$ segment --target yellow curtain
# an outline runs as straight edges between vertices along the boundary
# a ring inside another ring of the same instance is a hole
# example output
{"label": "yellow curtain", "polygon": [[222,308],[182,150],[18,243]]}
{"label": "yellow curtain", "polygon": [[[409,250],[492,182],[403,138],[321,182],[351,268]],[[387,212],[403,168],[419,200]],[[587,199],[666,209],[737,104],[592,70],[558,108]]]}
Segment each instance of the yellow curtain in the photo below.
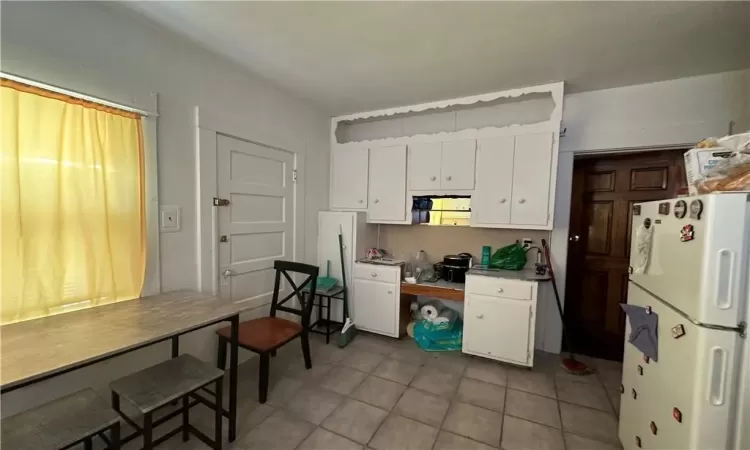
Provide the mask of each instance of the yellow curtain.
{"label": "yellow curtain", "polygon": [[142,126],[139,115],[2,79],[0,85],[2,148],[0,163],[1,254],[0,267],[1,320],[4,324],[86,307],[135,298],[141,294],[145,269],[145,216]]}

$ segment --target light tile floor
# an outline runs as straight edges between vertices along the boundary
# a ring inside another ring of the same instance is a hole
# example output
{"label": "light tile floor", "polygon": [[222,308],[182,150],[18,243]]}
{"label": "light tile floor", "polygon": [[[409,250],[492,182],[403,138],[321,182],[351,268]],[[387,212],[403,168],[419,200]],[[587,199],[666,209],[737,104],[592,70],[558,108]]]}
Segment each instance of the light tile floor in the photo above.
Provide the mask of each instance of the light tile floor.
{"label": "light tile floor", "polygon": [[[271,361],[271,384],[268,402],[262,405],[257,402],[257,358],[240,365],[238,439],[224,447],[231,450],[270,449],[335,450],[339,449],[412,450],[528,449],[551,450],[609,450],[621,448],[617,436],[617,414],[621,365],[608,361],[580,358],[597,369],[597,374],[583,377],[568,374],[559,367],[559,355],[536,353],[533,371],[457,353],[429,353],[421,351],[412,340],[392,340],[362,333],[347,347],[339,350],[333,342],[326,346],[316,335],[313,344],[313,369],[305,371],[298,341],[289,344]],[[193,416],[200,429],[212,436],[211,411],[199,406]],[[208,448],[195,438],[184,444],[178,436],[159,446],[166,449],[196,449]],[[136,444],[125,448],[139,448]]]}

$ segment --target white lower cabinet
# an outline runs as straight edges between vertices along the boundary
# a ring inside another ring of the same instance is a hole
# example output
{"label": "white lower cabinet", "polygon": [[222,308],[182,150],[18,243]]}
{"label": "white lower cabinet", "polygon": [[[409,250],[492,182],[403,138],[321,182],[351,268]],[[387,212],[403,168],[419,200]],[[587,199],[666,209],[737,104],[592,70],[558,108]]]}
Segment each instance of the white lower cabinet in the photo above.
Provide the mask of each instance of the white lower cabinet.
{"label": "white lower cabinet", "polygon": [[[470,354],[530,367],[533,366],[533,358],[537,288],[536,283],[501,279],[479,276],[467,276],[464,312],[463,352]],[[530,298],[510,298],[499,296],[506,292],[522,292],[527,290],[531,293]],[[490,291],[495,295],[487,295]]]}
{"label": "white lower cabinet", "polygon": [[353,319],[358,329],[392,337],[399,337],[400,277],[400,267],[386,267],[355,263],[352,298]]}

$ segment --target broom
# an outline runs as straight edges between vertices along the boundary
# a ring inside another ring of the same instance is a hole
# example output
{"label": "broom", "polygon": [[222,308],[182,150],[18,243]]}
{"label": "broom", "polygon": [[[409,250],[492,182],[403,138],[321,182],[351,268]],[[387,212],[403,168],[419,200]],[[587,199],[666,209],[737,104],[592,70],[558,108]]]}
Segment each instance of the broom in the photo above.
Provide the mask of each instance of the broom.
{"label": "broom", "polygon": [[583,376],[592,374],[595,371],[582,362],[575,359],[568,332],[566,327],[559,295],[551,262],[549,247],[545,239],[542,239],[541,241],[555,296],[557,306],[563,329],[563,335],[568,351],[568,358],[563,358],[561,362],[561,367],[571,374]]}
{"label": "broom", "polygon": [[340,255],[342,267],[342,280],[343,288],[344,316],[345,320],[338,339],[338,348],[344,348],[356,337],[357,330],[349,314],[348,291],[345,267],[343,239],[341,227],[338,237]]}

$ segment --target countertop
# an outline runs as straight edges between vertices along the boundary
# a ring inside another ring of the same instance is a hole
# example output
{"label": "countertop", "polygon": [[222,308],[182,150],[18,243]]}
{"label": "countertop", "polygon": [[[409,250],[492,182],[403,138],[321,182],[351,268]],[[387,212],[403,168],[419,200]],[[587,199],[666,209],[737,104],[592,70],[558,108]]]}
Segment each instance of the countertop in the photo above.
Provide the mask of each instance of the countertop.
{"label": "countertop", "polygon": [[405,284],[410,284],[420,286],[426,286],[436,288],[450,289],[454,290],[465,291],[465,283],[456,283],[447,281],[443,279],[440,279],[435,282],[421,281],[414,283],[409,283],[405,282],[401,282]]}
{"label": "countertop", "polygon": [[546,281],[550,280],[549,274],[541,275],[536,274],[535,269],[531,268],[525,268],[517,271],[497,269],[487,269],[475,266],[469,270],[468,275],[476,275],[497,278],[511,279],[527,281]]}

